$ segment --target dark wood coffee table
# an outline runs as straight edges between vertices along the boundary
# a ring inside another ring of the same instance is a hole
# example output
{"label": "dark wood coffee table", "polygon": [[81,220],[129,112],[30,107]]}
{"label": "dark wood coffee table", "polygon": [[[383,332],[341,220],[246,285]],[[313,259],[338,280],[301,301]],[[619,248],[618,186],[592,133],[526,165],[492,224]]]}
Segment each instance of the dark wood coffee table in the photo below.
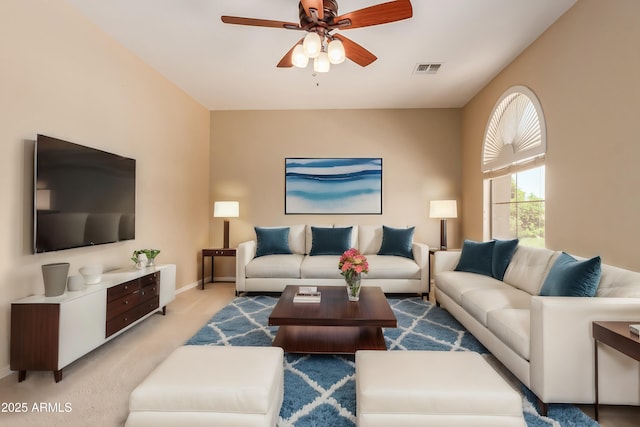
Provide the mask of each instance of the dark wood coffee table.
{"label": "dark wood coffee table", "polygon": [[293,298],[299,287],[295,285],[289,285],[284,290],[269,318],[269,325],[280,326],[272,345],[283,348],[285,352],[294,353],[317,354],[323,353],[336,354],[353,354],[358,350],[387,350],[382,328],[397,328],[397,320],[382,290],[378,287],[362,287],[359,302],[349,302],[345,286],[318,286],[321,296],[321,303],[293,303]]}

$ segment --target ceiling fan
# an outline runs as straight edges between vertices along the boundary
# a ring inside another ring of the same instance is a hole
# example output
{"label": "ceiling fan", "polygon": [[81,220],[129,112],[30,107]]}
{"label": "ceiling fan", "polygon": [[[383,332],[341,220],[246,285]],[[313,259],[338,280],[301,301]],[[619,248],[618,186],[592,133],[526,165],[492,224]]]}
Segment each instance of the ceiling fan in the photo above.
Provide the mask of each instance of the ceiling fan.
{"label": "ceiling fan", "polygon": [[314,59],[314,70],[318,72],[325,72],[329,70],[329,64],[339,64],[346,58],[365,68],[378,58],[366,49],[358,44],[340,34],[334,33],[335,30],[346,30],[383,24],[411,18],[413,13],[410,0],[396,0],[368,7],[338,16],[338,5],[337,0],[300,0],[298,7],[299,11],[300,23],[230,16],[221,16],[222,23],[305,31],[309,34],[297,42],[284,56],[276,67],[306,67],[309,58]]}

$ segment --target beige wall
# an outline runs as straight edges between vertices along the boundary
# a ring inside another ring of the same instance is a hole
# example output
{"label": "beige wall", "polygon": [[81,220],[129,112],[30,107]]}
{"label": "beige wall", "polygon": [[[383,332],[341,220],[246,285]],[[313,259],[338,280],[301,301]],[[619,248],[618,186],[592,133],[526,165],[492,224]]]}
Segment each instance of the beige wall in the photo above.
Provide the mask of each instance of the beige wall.
{"label": "beige wall", "polygon": [[[240,218],[231,219],[231,245],[254,238],[253,226],[281,225],[305,223],[328,224],[383,224],[393,226],[416,225],[415,240],[434,246],[439,245],[439,221],[428,219],[428,201],[434,199],[460,197],[460,111],[456,109],[415,110],[255,111],[216,111],[211,113],[211,177],[210,214],[214,200],[240,200]],[[284,215],[284,162],[286,157],[381,157],[383,161],[383,215]],[[215,247],[222,244],[222,221],[211,218],[211,242]],[[233,276],[232,263],[221,258],[221,269],[216,261],[216,276]],[[458,220],[451,220],[449,228],[451,248],[459,245]]]}
{"label": "beige wall", "polygon": [[[0,42],[0,162],[2,206],[0,212],[0,375],[9,371],[9,343],[10,303],[16,299],[44,292],[40,265],[53,262],[71,262],[70,274],[77,274],[78,268],[88,263],[101,262],[108,268],[130,265],[129,257],[135,248],[156,247],[162,250],[158,263],[177,263],[178,287],[196,281],[198,250],[208,244],[209,112],[130,53],[95,28],[61,0],[3,0],[0,4],[0,26],[3,36]],[[135,241],[32,255],[32,144],[37,132],[135,158],[137,162],[137,213]]]}
{"label": "beige wall", "polygon": [[640,259],[635,249],[640,237],[640,210],[638,161],[640,157],[640,140],[636,126],[640,117],[640,0],[581,0],[486,87],[463,109],[462,124],[464,236],[476,239],[482,239],[482,181],[480,171],[480,157],[485,126],[494,104],[503,92],[512,85],[523,84],[532,89],[540,99],[547,123],[546,198],[546,241],[548,247],[584,256],[602,255],[604,262],[640,271]]}

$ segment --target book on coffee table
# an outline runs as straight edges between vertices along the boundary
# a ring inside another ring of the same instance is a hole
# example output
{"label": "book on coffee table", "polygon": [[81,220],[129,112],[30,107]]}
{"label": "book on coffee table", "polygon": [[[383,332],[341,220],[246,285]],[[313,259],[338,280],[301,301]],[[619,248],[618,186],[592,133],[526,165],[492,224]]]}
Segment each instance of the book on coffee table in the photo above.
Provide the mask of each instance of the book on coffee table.
{"label": "book on coffee table", "polygon": [[293,301],[295,303],[319,303],[321,300],[321,293],[318,291],[316,286],[300,286],[298,290],[294,296]]}
{"label": "book on coffee table", "polygon": [[640,335],[640,324],[630,324],[629,326],[630,332],[636,335]]}

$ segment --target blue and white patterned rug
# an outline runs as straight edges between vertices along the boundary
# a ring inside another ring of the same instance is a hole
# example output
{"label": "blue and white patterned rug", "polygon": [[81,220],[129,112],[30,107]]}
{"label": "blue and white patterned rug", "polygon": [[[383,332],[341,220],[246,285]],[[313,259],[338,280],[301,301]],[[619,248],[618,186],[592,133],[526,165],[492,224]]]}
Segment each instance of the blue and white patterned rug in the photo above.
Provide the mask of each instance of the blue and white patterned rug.
{"label": "blue and white patterned rug", "polygon": [[[278,427],[355,427],[355,362],[352,356],[293,355],[285,353],[285,392]],[[398,321],[398,328],[384,329],[384,334],[389,350],[471,351],[488,354],[487,350],[446,311],[416,297],[412,298],[388,298]],[[270,346],[278,328],[268,326],[268,318],[278,297],[264,296],[238,297],[220,311],[185,344],[194,345]],[[529,427],[564,426],[596,426],[600,425],[573,405],[554,404],[550,405],[548,417],[541,417],[536,410],[531,392],[522,386],[525,419]]]}

